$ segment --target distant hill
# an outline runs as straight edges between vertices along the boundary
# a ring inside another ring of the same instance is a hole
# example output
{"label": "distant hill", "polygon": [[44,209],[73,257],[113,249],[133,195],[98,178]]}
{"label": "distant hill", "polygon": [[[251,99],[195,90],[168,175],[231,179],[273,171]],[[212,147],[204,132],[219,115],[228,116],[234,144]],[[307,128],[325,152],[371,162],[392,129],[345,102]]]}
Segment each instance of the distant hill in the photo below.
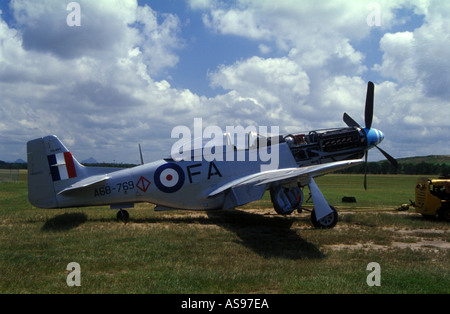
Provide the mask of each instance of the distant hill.
{"label": "distant hill", "polygon": [[[400,174],[423,175],[450,175],[450,155],[430,155],[426,156],[420,156],[401,158],[397,159],[399,166],[397,170],[386,160],[375,162],[369,162],[367,169],[368,173],[375,174]],[[82,161],[82,164],[93,167],[112,167],[127,168],[136,166],[136,164],[103,163],[99,163],[92,157]],[[23,159],[18,159],[14,162],[5,162],[0,160],[0,169],[27,169],[27,164]],[[365,170],[364,163],[350,168],[339,171],[337,173],[363,174]]]}
{"label": "distant hill", "polygon": [[21,159],[19,159],[15,162],[8,162],[0,161],[0,169],[27,169],[27,163]]}
{"label": "distant hill", "polygon": [[82,161],[81,162],[84,166],[91,167],[99,167],[118,168],[130,168],[136,166],[135,164],[114,163],[112,163],[99,162],[91,156],[90,158]]}
{"label": "distant hill", "polygon": [[[99,167],[120,168],[130,168],[138,165],[134,164],[116,163],[100,163],[97,161],[92,157],[90,158],[81,162],[81,163],[86,166],[91,167]],[[7,162],[0,160],[0,169],[27,169],[27,162],[21,159],[19,159],[14,162]]]}
{"label": "distant hill", "polygon": [[95,159],[92,157],[89,158],[89,159],[81,161],[82,164],[98,164],[99,162]]}

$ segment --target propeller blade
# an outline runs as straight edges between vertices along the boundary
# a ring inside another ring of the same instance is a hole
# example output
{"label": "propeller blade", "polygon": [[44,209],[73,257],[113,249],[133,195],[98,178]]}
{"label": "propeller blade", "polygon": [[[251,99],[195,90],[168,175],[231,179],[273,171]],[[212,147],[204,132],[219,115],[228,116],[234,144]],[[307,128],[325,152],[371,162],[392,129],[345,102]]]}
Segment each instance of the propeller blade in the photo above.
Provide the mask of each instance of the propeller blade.
{"label": "propeller blade", "polygon": [[387,160],[391,162],[392,165],[396,168],[398,168],[398,164],[396,160],[386,152],[377,146],[375,146],[384,156]]}
{"label": "propeller blade", "polygon": [[368,156],[368,151],[366,151],[365,156],[365,161],[364,178],[364,189],[367,190],[367,172]]}
{"label": "propeller blade", "polygon": [[374,100],[374,83],[370,81],[368,83],[366,98],[365,111],[365,120],[366,128],[369,129],[371,128],[373,116]]}
{"label": "propeller blade", "polygon": [[356,127],[360,128],[360,125],[354,120],[346,113],[344,113],[343,118],[344,122],[350,127]]}

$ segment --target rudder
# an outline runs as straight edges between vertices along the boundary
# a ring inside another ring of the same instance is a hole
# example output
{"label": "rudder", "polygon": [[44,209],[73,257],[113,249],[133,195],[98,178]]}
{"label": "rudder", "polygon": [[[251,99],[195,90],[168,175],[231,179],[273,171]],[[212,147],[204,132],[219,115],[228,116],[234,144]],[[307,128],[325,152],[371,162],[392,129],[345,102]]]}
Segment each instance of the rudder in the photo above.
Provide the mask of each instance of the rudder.
{"label": "rudder", "polygon": [[37,207],[44,208],[59,208],[55,191],[60,189],[64,185],[70,184],[71,181],[76,181],[83,172],[83,168],[56,136],[47,136],[45,137],[32,140],[27,143],[28,179],[28,197],[31,204]]}

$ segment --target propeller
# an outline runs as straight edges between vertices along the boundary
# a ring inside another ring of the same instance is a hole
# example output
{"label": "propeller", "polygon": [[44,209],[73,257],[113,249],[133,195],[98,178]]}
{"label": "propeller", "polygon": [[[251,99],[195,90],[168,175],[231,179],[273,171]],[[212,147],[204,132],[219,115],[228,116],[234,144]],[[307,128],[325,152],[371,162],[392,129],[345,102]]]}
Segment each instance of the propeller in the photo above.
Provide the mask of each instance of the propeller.
{"label": "propeller", "polygon": [[375,146],[384,156],[395,168],[398,168],[398,162],[390,155],[385,151],[379,147],[375,145]]}
{"label": "propeller", "polygon": [[[368,83],[366,96],[365,109],[365,131],[369,141],[369,136],[378,139],[367,143],[371,146],[376,147],[391,164],[396,168],[398,168],[398,164],[396,160],[390,155],[388,153],[377,146],[383,138],[382,132],[372,128],[374,105],[374,83],[370,81]],[[344,122],[350,127],[355,127],[362,128],[359,124],[346,113],[344,113],[343,118]],[[365,155],[364,185],[364,187],[367,191],[367,172],[368,154],[368,150],[366,150]]]}
{"label": "propeller", "polygon": [[368,84],[366,97],[365,110],[365,121],[366,127],[367,129],[371,129],[372,122],[373,118],[374,98],[374,83],[369,81]]}
{"label": "propeller", "polygon": [[361,126],[346,113],[344,113],[343,119],[346,124],[350,127],[356,127],[361,128]]}

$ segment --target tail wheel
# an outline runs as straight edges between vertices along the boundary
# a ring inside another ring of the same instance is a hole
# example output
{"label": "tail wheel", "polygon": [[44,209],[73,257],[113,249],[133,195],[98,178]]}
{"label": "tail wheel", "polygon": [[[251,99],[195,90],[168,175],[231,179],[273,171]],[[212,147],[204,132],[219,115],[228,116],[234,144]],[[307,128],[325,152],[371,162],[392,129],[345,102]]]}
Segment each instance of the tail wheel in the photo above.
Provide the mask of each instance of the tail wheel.
{"label": "tail wheel", "polygon": [[338,220],[338,214],[336,210],[333,206],[330,206],[333,212],[319,220],[316,219],[314,208],[311,214],[311,221],[314,227],[319,228],[331,229],[332,228],[337,224]]}
{"label": "tail wheel", "polygon": [[121,209],[117,214],[117,220],[120,221],[124,222],[125,223],[127,222],[129,218],[129,214],[127,210],[123,210]]}

